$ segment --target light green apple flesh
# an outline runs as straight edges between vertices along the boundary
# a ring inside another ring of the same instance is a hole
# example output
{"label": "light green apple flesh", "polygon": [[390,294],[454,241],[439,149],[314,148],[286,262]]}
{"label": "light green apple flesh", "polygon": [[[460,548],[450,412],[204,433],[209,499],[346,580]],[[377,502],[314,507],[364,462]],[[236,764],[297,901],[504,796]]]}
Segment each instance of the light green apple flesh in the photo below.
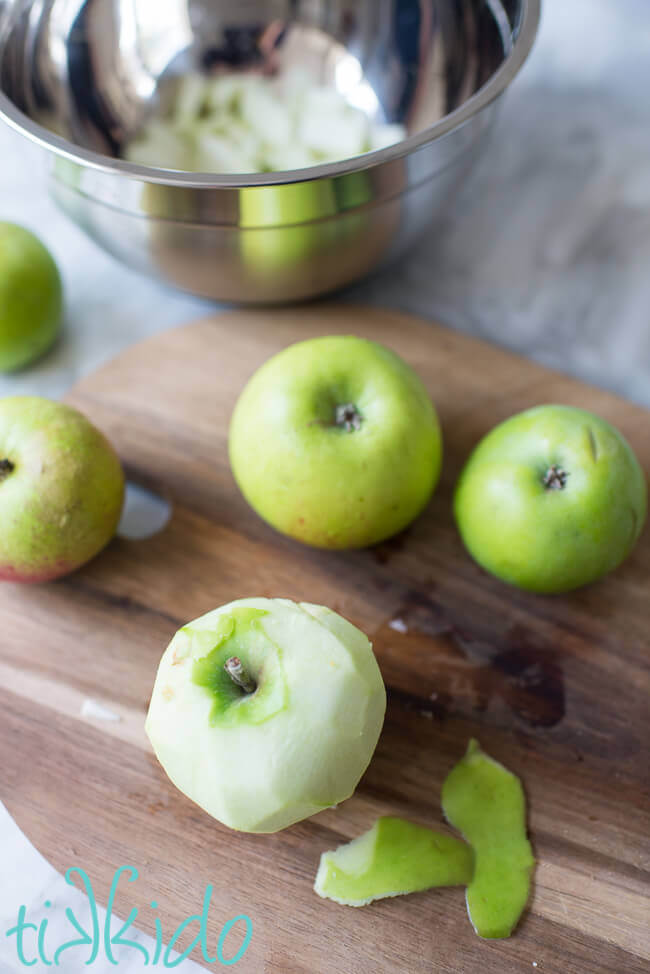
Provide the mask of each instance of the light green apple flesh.
{"label": "light green apple flesh", "polygon": [[25,367],[41,355],[51,346],[58,334],[62,317],[63,299],[62,282],[57,266],[50,253],[35,235],[23,228],[12,223],[0,222],[0,371],[10,372]]}
{"label": "light green apple flesh", "polygon": [[436,413],[426,390],[416,373],[392,351],[373,341],[350,336],[328,336],[304,341],[288,347],[267,361],[249,381],[238,400],[231,421],[229,447],[232,470],[241,491],[258,514],[279,531],[313,546],[327,548],[360,548],[374,544],[404,529],[425,507],[438,480],[442,454],[441,435]]}
{"label": "light green apple flesh", "polygon": [[447,776],[442,789],[442,807],[447,820],[460,831],[473,848],[475,856],[475,867],[473,877],[467,887],[466,898],[469,917],[476,932],[480,937],[492,939],[508,937],[514,929],[526,905],[530,892],[531,878],[535,860],[527,837],[525,799],[522,786],[518,778],[483,752],[476,741],[472,740],[464,757]]}
{"label": "light green apple flesh", "polygon": [[[156,755],[173,783],[208,813],[230,828],[250,832],[275,832],[351,796],[373,754],[382,727],[386,703],[385,688],[369,641],[357,628],[322,606],[300,605],[285,599],[248,598],[227,604],[195,620],[177,632],[160,661],[145,727]],[[236,681],[248,682],[247,690]]]}
{"label": "light green apple flesh", "polygon": [[50,580],[71,572],[97,554],[114,535],[121,512],[124,494],[124,476],[119,459],[104,435],[76,410],[68,406],[37,397],[16,396],[0,399],[0,580],[35,582]]}
{"label": "light green apple flesh", "polygon": [[382,816],[366,833],[333,851],[322,854],[314,888],[318,895],[348,906],[364,906],[377,899],[402,895],[435,887],[470,884],[473,872],[473,852],[467,844],[452,837],[398,818]]}
{"label": "light green apple flesh", "polygon": [[632,450],[622,434],[604,420],[584,410],[566,406],[549,405],[533,408],[510,418],[492,430],[475,448],[459,478],[454,503],[457,524],[468,551],[483,568],[505,581],[536,593],[553,593],[567,591],[596,580],[616,568],[632,550],[642,530],[647,510],[646,478]]}

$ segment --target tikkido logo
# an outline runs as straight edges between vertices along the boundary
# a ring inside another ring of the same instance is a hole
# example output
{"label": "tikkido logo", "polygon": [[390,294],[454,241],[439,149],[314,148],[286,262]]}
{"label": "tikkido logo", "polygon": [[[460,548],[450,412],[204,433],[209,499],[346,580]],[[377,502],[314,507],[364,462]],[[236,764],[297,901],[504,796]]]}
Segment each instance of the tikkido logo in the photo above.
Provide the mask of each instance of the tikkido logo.
{"label": "tikkido logo", "polygon": [[[100,921],[96,899],[89,877],[83,869],[73,867],[65,872],[65,881],[74,887],[73,875],[78,875],[89,902],[90,920],[86,930],[69,906],[65,910],[65,917],[77,935],[55,948],[47,939],[48,918],[44,918],[38,925],[28,921],[26,905],[20,906],[16,924],[6,931],[6,937],[15,939],[17,960],[25,967],[34,967],[38,962],[47,967],[60,966],[62,955],[67,962],[74,955],[80,969],[97,963],[103,965],[104,960],[117,967],[123,958],[129,969],[134,956],[133,951],[139,952],[144,962],[143,966],[161,966],[165,968],[176,968],[199,946],[204,963],[232,966],[244,957],[252,941],[253,927],[250,917],[241,913],[223,925],[217,943],[215,956],[209,956],[207,940],[207,924],[213,889],[211,883],[206,886],[201,913],[192,915],[183,920],[173,933],[168,945],[164,947],[162,925],[159,917],[155,917],[156,938],[152,949],[134,940],[127,939],[125,935],[137,918],[139,908],[133,908],[117,933],[111,933],[114,902],[120,879],[125,873],[129,884],[137,880],[139,874],[135,867],[126,865],[117,869],[112,880],[104,922]],[[189,946],[180,954],[173,956],[174,948],[192,923],[198,923],[199,931]],[[243,940],[235,953],[227,957],[226,940],[237,925],[244,930]],[[129,948],[128,953],[116,959],[114,948]],[[53,905],[47,899],[43,905],[49,910]],[[156,900],[150,903],[152,909],[157,909]]]}

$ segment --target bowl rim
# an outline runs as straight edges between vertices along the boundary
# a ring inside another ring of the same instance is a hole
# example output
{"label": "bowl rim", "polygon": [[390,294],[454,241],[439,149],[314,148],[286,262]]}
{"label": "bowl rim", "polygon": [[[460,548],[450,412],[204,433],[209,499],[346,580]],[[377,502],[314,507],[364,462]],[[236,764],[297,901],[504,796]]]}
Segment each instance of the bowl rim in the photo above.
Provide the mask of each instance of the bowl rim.
{"label": "bowl rim", "polygon": [[293,170],[246,174],[220,174],[161,169],[132,163],[78,146],[34,121],[19,109],[4,92],[0,90],[0,117],[15,130],[61,158],[105,174],[122,176],[143,182],[189,189],[237,189],[243,187],[300,183],[362,171],[397,160],[461,127],[502,94],[518,73],[529,55],[537,33],[541,14],[541,0],[521,0],[518,22],[518,34],[510,50],[499,67],[484,84],[461,105],[431,126],[387,148],[361,154],[344,160]]}

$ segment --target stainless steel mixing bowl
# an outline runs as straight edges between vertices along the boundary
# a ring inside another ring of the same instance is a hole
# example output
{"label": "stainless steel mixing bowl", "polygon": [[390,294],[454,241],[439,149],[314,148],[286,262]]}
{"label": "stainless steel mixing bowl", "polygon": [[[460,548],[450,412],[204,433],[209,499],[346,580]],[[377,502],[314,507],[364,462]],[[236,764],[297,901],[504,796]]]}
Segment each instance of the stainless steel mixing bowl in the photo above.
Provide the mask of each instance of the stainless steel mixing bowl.
{"label": "stainless steel mixing bowl", "polygon": [[[447,205],[480,151],[499,97],[525,61],[537,30],[540,0],[91,0],[0,0],[0,114],[14,127],[49,150],[52,156],[51,187],[58,204],[95,240],[122,261],[195,294],[234,302],[257,303],[304,299],[341,287],[402,253]],[[335,86],[379,121],[404,123],[409,136],[397,145],[337,163],[282,173],[234,176],[189,173],[138,166],[119,159],[120,148],[156,107],[171,79],[187,70],[281,72],[290,67],[303,67],[321,82]]]}

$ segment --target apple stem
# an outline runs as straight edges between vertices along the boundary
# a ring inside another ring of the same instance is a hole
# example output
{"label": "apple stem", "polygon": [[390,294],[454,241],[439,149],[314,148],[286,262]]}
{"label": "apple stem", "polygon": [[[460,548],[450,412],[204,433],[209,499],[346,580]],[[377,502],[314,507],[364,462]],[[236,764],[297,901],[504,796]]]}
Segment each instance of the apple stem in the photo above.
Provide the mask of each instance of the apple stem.
{"label": "apple stem", "polygon": [[232,680],[248,694],[254,693],[257,688],[255,682],[244,667],[240,658],[235,656],[227,659],[224,665],[224,668]]}
{"label": "apple stem", "polygon": [[336,406],[335,419],[335,426],[344,427],[347,432],[360,429],[362,422],[362,417],[356,406],[352,403],[349,403]]}
{"label": "apple stem", "polygon": [[6,478],[9,474],[13,472],[14,468],[14,464],[6,458],[0,460],[0,482]]}
{"label": "apple stem", "polygon": [[548,489],[555,490],[561,490],[566,486],[568,475],[562,468],[554,464],[547,471],[543,479],[544,486]]}

